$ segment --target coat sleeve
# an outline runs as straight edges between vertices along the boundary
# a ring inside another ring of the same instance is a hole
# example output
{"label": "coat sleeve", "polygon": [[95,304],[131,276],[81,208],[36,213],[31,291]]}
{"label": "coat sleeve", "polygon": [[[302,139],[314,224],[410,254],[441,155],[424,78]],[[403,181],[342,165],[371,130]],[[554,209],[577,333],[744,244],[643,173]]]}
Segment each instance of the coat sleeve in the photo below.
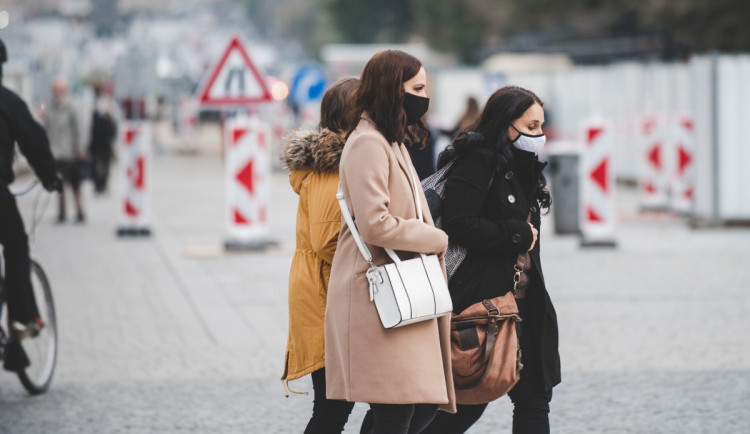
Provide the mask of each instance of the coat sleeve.
{"label": "coat sleeve", "polygon": [[348,200],[350,204],[358,231],[365,242],[372,245],[397,250],[429,254],[441,252],[447,248],[448,236],[441,230],[416,218],[408,219],[390,213],[391,196],[388,187],[389,183],[390,165],[388,144],[382,137],[374,134],[362,134],[346,145],[350,147],[346,160],[342,162],[342,173],[346,178],[346,183],[349,195]]}
{"label": "coat sleeve", "polygon": [[18,144],[20,150],[27,159],[37,175],[45,185],[51,182],[56,178],[56,172],[55,161],[50,149],[50,145],[48,137],[44,129],[41,125],[34,120],[25,103],[19,99],[14,101],[13,108],[13,115],[14,121],[12,126],[14,135]]}
{"label": "coat sleeve", "polygon": [[310,183],[308,190],[308,206],[311,243],[313,251],[328,264],[332,264],[333,256],[336,249],[341,223],[341,215],[339,206],[336,196],[338,185],[338,173],[316,175]]}
{"label": "coat sleeve", "polygon": [[490,182],[495,172],[495,158],[491,153],[478,150],[470,153],[455,163],[445,184],[445,192],[443,204],[443,216],[444,226],[452,242],[483,253],[493,254],[500,250],[511,249],[520,253],[529,249],[533,238],[532,230],[525,221],[513,218],[494,221],[481,216],[482,209],[490,189]]}

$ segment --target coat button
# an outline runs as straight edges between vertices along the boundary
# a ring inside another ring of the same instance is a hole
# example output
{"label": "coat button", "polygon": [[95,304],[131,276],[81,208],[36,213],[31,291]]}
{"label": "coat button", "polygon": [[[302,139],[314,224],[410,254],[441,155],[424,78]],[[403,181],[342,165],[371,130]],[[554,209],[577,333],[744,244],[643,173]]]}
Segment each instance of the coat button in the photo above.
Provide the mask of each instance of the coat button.
{"label": "coat button", "polygon": [[514,173],[510,170],[506,172],[504,176],[506,180],[511,180],[514,175]]}
{"label": "coat button", "polygon": [[511,202],[511,204],[515,203],[516,199],[514,195],[510,194],[507,198],[510,204]]}
{"label": "coat button", "polygon": [[519,234],[514,234],[512,237],[512,239],[513,243],[517,244],[520,243],[521,239],[521,235]]}

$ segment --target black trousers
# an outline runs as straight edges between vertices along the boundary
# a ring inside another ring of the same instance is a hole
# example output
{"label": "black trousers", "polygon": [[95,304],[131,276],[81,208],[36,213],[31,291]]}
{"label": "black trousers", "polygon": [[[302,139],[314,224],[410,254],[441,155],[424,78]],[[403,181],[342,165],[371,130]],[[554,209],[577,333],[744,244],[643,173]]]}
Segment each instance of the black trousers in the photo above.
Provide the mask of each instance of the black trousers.
{"label": "black trousers", "polygon": [[0,187],[0,243],[3,247],[3,254],[5,265],[5,279],[4,288],[6,293],[10,320],[26,323],[34,319],[39,314],[32,289],[30,275],[31,269],[28,242],[22,219],[18,210],[15,199],[5,188]]}
{"label": "black trousers", "polygon": [[354,403],[340,400],[330,400],[326,398],[326,390],[325,367],[311,373],[313,383],[314,393],[313,414],[304,432],[306,434],[320,434],[341,433],[353,408]]}
{"label": "black trousers", "polygon": [[[531,325],[527,321],[531,317],[525,314],[525,300],[518,300],[519,311],[523,320],[519,329],[522,352],[522,361],[524,365],[520,380],[508,394],[514,405],[513,420],[513,434],[550,434],[550,428],[548,415],[550,410],[549,404],[552,397],[552,390],[546,390],[542,378],[541,368],[535,362],[537,358],[534,353],[535,347],[528,329]],[[422,434],[454,434],[465,433],[482,415],[488,404],[478,405],[457,405],[458,412],[454,414],[439,412],[431,424],[424,430]]]}
{"label": "black trousers", "polygon": [[96,193],[104,193],[107,189],[110,169],[111,157],[111,153],[106,151],[92,151],[91,156],[93,164],[93,179]]}
{"label": "black trousers", "polygon": [[[437,412],[437,404],[371,404],[371,409],[366,416],[361,432],[375,434],[415,434],[422,433],[424,429],[428,426],[435,416]],[[371,420],[372,427],[369,428],[370,423],[367,419]]]}

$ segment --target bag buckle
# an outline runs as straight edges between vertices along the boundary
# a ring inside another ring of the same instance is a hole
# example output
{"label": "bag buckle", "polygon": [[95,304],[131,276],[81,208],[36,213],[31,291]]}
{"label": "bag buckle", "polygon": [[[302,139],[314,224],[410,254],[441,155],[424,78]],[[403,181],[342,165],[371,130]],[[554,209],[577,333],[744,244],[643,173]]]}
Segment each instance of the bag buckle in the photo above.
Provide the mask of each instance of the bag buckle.
{"label": "bag buckle", "polygon": [[374,301],[374,295],[377,290],[377,285],[382,284],[384,281],[379,269],[373,265],[366,271],[366,277],[369,284],[369,297],[371,302]]}
{"label": "bag buckle", "polygon": [[493,304],[490,300],[483,300],[482,303],[488,313],[488,316],[493,317],[493,316],[497,316],[499,315],[499,311],[498,307]]}
{"label": "bag buckle", "polygon": [[515,273],[513,277],[513,283],[514,281],[513,289],[513,293],[516,294],[517,286],[519,284],[523,270],[523,268],[517,264],[514,264],[514,267]]}

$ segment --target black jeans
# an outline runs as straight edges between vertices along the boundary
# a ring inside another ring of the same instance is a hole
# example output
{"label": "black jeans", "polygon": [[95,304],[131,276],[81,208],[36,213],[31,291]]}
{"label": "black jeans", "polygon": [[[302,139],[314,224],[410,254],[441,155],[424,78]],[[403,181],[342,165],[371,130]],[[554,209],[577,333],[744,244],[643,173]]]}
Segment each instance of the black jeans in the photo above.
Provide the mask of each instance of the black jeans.
{"label": "black jeans", "polygon": [[[381,434],[417,434],[423,432],[424,428],[433,420],[437,411],[437,404],[371,404],[371,409],[367,414],[363,422],[362,433]],[[371,430],[369,427],[370,423],[372,426]]]}
{"label": "black jeans", "polygon": [[5,282],[4,286],[7,299],[9,320],[27,323],[39,315],[32,288],[30,275],[31,275],[28,240],[21,217],[16,204],[15,198],[4,188],[0,186],[0,243],[3,247],[3,255],[5,263]]}
{"label": "black jeans", "polygon": [[326,390],[325,367],[311,373],[313,383],[314,393],[313,414],[304,432],[306,434],[318,434],[341,433],[353,408],[354,403],[340,400],[330,400],[326,398]]}
{"label": "black jeans", "polygon": [[[522,360],[524,364],[520,380],[508,394],[514,405],[513,420],[513,434],[550,434],[550,428],[548,415],[550,409],[549,404],[552,397],[552,390],[546,390],[543,383],[541,369],[535,361],[534,347],[530,333],[523,329],[530,326],[526,321],[529,316],[524,314],[525,308],[525,300],[518,300],[519,310],[524,321],[519,329],[522,352]],[[464,433],[481,417],[488,404],[479,405],[457,405],[458,412],[454,414],[440,412],[429,426],[422,434],[455,434]]]}

